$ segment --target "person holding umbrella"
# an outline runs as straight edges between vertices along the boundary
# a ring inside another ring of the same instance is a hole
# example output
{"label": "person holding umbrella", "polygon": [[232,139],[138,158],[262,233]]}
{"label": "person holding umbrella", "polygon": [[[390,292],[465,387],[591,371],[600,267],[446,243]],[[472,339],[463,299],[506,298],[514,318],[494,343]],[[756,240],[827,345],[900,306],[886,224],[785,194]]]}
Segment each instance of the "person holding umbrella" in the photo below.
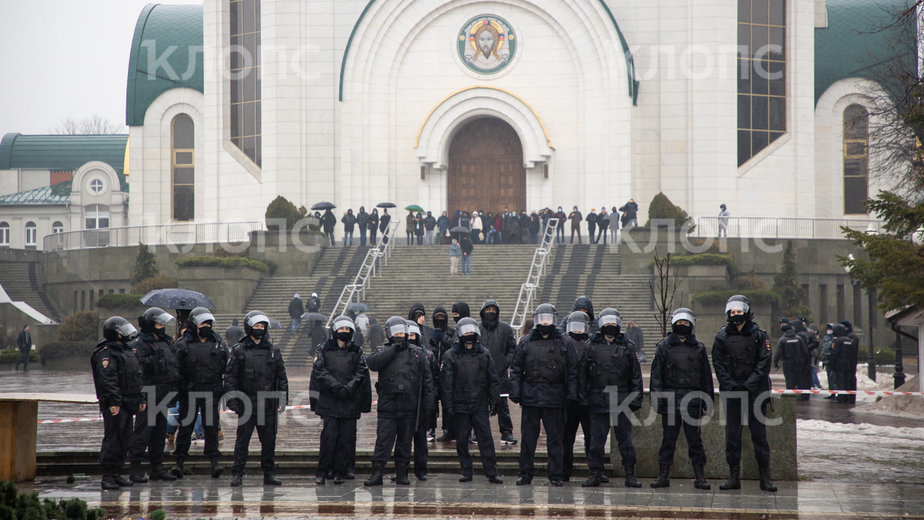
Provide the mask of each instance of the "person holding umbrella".
{"label": "person holding umbrella", "polygon": [[383,236],[383,243],[387,244],[388,241],[387,230],[390,223],[391,217],[388,213],[388,209],[383,207],[383,213],[379,220],[379,229]]}
{"label": "person holding umbrella", "polygon": [[324,232],[327,236],[329,240],[330,246],[335,246],[334,231],[337,219],[333,214],[330,209],[326,209],[321,219],[322,223],[322,227]]}

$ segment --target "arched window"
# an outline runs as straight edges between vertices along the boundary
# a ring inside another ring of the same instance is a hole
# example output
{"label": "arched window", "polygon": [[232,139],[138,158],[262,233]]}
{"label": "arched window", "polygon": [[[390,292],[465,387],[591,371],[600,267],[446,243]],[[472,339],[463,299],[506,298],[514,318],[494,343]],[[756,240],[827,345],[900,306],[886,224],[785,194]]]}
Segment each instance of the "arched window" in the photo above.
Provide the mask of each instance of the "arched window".
{"label": "arched window", "polygon": [[6,222],[0,222],[0,247],[9,247],[10,243],[10,225]]}
{"label": "arched window", "polygon": [[25,247],[35,247],[37,243],[37,228],[35,222],[30,221],[25,224]]}
{"label": "arched window", "polygon": [[63,233],[64,231],[64,227],[63,223],[59,221],[55,221],[52,226],[52,233],[55,234]]}
{"label": "arched window", "polygon": [[260,56],[261,34],[261,0],[230,0],[230,114],[231,142],[258,166],[262,165],[261,96],[261,65]]}
{"label": "arched window", "polygon": [[844,189],[844,214],[868,214],[864,203],[868,198],[869,156],[869,113],[863,105],[854,104],[847,107],[844,111],[843,121]]}
{"label": "arched window", "polygon": [[786,115],[787,93],[786,0],[738,0],[738,85],[737,90],[738,166],[742,165],[787,132],[787,119]]}
{"label": "arched window", "polygon": [[172,125],[172,180],[173,190],[172,209],[173,219],[179,221],[188,221],[194,219],[195,211],[195,199],[194,194],[195,174],[194,125],[192,120],[187,114],[180,114],[174,118]]}
{"label": "arched window", "polygon": [[89,230],[107,228],[109,227],[110,214],[107,206],[99,205],[91,205],[86,207],[84,215],[85,217],[85,229]]}

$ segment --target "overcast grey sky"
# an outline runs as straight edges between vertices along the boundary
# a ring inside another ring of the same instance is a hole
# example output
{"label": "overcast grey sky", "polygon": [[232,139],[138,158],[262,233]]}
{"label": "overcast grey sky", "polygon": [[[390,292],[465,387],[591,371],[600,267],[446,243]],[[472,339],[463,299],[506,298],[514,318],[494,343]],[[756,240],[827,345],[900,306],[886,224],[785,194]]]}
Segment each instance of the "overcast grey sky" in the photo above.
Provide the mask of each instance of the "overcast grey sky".
{"label": "overcast grey sky", "polygon": [[[0,136],[8,132],[35,133],[49,133],[63,118],[72,117],[77,119],[98,114],[124,127],[127,68],[133,31],[140,12],[151,0],[0,0],[0,47],[3,57],[0,72]],[[178,4],[202,4],[196,0],[159,0],[153,3]]]}

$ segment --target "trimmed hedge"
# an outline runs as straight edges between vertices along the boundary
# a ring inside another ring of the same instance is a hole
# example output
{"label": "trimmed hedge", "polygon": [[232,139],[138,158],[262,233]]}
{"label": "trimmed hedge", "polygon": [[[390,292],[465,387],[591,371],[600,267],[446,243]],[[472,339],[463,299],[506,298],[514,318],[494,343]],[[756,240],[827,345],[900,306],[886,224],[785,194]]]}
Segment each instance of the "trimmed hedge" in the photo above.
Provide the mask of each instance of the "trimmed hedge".
{"label": "trimmed hedge", "polygon": [[64,321],[59,325],[56,333],[57,341],[97,341],[99,330],[99,316],[97,312],[93,311],[78,311],[66,317]]}
{"label": "trimmed hedge", "polygon": [[145,306],[140,301],[140,299],[144,293],[138,294],[126,293],[128,294],[106,294],[98,298],[96,302],[96,307],[103,309],[109,309],[118,308],[118,309],[135,307],[136,306],[141,307]]}
{"label": "trimmed hedge", "polygon": [[692,218],[686,211],[672,203],[662,191],[654,197],[649,205],[648,215],[649,219],[644,226],[649,227],[655,224],[661,225],[655,221],[662,220],[660,221],[668,220],[674,223],[678,228],[691,233],[695,230],[695,224]]}
{"label": "trimmed hedge", "polygon": [[752,305],[764,305],[769,304],[774,306],[778,306],[780,302],[780,297],[776,292],[770,289],[755,289],[751,290],[729,289],[712,289],[694,294],[691,298],[691,302],[709,305],[724,305],[730,297],[737,294],[741,294],[748,298]]}
{"label": "trimmed hedge", "polygon": [[677,266],[704,265],[721,265],[730,266],[734,264],[734,260],[730,255],[724,254],[703,253],[705,254],[700,254],[673,256],[671,258],[671,266]]}
{"label": "trimmed hedge", "polygon": [[[22,357],[19,348],[11,348],[3,349],[0,353],[0,364],[13,364],[19,361]],[[41,359],[37,350],[31,350],[29,356],[30,362],[37,362]],[[893,362],[894,360],[894,353],[893,355]]]}
{"label": "trimmed hedge", "polygon": [[96,346],[96,341],[60,341],[43,345],[38,347],[38,358],[44,366],[48,360],[66,358],[75,356],[86,358],[88,364],[90,357]]}
{"label": "trimmed hedge", "polygon": [[210,256],[199,256],[197,257],[189,257],[177,259],[176,264],[180,267],[208,267],[231,268],[248,268],[256,270],[262,273],[272,273],[271,265],[264,261],[247,257],[233,256],[224,257]]}

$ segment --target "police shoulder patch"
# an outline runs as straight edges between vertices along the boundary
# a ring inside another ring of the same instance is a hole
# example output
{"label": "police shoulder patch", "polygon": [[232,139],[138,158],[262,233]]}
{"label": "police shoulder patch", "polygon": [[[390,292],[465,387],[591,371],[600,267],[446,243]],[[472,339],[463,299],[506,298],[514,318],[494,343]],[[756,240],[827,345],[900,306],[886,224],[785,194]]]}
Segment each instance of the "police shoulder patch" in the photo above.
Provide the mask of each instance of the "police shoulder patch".
{"label": "police shoulder patch", "polygon": [[104,358],[101,360],[101,364],[102,368],[108,368],[109,364],[109,358]]}
{"label": "police shoulder patch", "polygon": [[769,351],[770,349],[771,351],[771,344],[769,339],[765,339],[765,349]]}
{"label": "police shoulder patch", "polygon": [[314,363],[318,363],[317,362],[319,358],[319,354],[315,354],[314,358],[313,359]]}

